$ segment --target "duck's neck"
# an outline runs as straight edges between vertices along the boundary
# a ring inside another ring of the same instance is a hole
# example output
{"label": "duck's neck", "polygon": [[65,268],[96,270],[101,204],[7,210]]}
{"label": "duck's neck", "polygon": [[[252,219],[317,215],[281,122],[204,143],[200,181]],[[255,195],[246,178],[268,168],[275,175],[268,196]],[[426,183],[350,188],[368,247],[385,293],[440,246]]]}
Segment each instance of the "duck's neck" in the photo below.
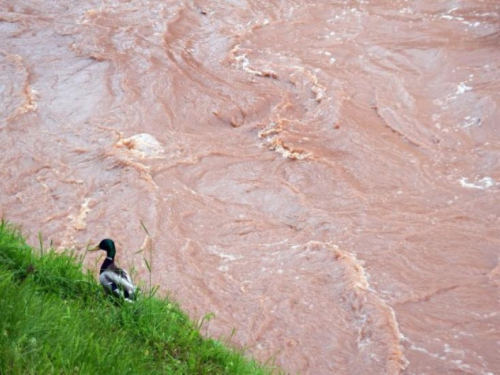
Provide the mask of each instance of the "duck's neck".
{"label": "duck's neck", "polygon": [[101,275],[114,261],[114,256],[109,256],[109,253],[106,258],[102,264],[101,266],[100,273]]}

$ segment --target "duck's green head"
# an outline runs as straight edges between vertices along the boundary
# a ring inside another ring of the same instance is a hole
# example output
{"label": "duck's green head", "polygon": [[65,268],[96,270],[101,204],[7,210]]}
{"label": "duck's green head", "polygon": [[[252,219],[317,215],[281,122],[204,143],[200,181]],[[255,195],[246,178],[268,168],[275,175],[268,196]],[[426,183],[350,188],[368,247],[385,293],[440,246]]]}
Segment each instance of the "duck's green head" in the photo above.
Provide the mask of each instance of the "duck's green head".
{"label": "duck's green head", "polygon": [[114,241],[110,239],[103,239],[99,244],[99,245],[89,250],[90,251],[95,251],[102,250],[106,251],[108,257],[112,259],[114,259],[116,252]]}

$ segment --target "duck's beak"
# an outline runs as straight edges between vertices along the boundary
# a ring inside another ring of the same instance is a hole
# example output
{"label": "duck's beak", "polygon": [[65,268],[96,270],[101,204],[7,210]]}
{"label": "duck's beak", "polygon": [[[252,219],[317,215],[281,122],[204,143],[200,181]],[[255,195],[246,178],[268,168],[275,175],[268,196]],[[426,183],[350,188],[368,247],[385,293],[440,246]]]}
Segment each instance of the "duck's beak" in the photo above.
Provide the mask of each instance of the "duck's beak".
{"label": "duck's beak", "polygon": [[99,246],[98,245],[91,248],[88,249],[89,252],[95,252],[100,250]]}

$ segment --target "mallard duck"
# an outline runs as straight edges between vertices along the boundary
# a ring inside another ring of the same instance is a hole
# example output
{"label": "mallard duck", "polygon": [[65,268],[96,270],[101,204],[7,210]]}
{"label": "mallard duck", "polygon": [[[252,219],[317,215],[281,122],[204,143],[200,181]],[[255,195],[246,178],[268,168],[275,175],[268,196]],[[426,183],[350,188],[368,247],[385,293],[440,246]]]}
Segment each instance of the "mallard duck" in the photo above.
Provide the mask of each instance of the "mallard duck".
{"label": "mallard duck", "polygon": [[135,299],[135,293],[136,289],[127,271],[118,267],[114,262],[116,251],[114,242],[110,239],[103,239],[98,246],[88,250],[90,251],[95,251],[104,250],[107,254],[106,258],[101,266],[99,280],[105,291],[110,294],[120,297],[123,297],[126,301],[131,302]]}

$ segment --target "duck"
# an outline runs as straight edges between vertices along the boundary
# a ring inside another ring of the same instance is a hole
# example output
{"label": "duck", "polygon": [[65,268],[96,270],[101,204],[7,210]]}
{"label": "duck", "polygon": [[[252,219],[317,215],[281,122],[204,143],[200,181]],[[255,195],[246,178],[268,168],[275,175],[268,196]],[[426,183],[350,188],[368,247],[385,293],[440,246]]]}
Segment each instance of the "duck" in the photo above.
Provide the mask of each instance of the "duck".
{"label": "duck", "polygon": [[107,254],[105,259],[101,266],[99,280],[106,293],[121,298],[128,302],[134,302],[136,295],[136,288],[130,276],[127,271],[117,266],[114,261],[116,250],[114,241],[110,239],[103,239],[98,245],[88,250],[89,251],[93,252],[101,250],[106,251]]}

